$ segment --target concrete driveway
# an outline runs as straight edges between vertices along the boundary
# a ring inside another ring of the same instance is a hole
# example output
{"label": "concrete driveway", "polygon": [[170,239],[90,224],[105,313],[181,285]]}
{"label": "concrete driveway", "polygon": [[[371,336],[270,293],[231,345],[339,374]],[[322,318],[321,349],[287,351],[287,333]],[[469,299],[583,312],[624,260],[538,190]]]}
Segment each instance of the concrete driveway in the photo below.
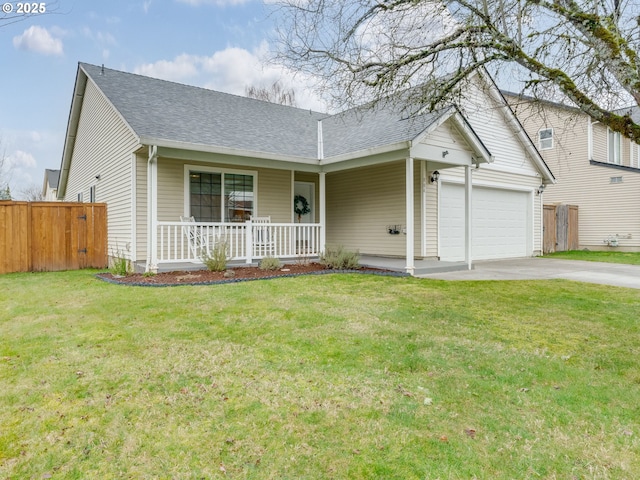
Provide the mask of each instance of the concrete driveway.
{"label": "concrete driveway", "polygon": [[516,280],[539,279],[554,279],[558,278],[600,284],[640,289],[640,266],[597,262],[565,260],[539,257],[537,258],[526,258],[491,261],[480,261],[474,262],[474,269],[464,271],[448,272],[420,275],[421,278],[429,278],[449,280]]}

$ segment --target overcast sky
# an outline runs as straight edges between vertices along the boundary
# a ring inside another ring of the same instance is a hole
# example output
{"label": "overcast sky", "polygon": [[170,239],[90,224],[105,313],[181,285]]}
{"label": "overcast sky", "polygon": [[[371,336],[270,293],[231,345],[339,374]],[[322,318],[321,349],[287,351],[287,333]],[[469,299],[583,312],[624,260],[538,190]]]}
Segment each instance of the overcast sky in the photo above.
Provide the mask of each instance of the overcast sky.
{"label": "overcast sky", "polygon": [[[300,107],[324,110],[323,105],[308,87],[306,80],[267,63],[263,60],[271,49],[268,39],[273,38],[270,7],[259,0],[113,0],[103,1],[59,0],[55,2],[43,2],[44,14],[39,13],[14,23],[8,23],[5,16],[0,12],[0,154],[4,153],[11,168],[11,188],[14,198],[20,198],[20,191],[31,185],[42,186],[45,168],[59,169],[78,61],[121,70],[242,95],[247,86],[268,86],[277,80],[296,90],[296,99]],[[9,9],[3,4],[10,3],[15,12],[19,3],[0,0],[4,10]]]}

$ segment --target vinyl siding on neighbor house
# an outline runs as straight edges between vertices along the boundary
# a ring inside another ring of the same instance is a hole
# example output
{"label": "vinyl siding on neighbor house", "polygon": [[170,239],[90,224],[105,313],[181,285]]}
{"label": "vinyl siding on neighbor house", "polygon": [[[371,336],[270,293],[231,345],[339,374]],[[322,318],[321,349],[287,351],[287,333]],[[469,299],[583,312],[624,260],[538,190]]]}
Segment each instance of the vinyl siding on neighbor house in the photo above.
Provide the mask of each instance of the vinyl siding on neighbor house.
{"label": "vinyl siding on neighbor house", "polygon": [[[630,168],[620,168],[608,165],[607,138],[607,128],[601,124],[593,124],[592,129],[593,148],[591,158],[588,144],[590,119],[585,115],[576,111],[545,104],[544,108],[526,103],[517,105],[516,112],[530,136],[535,139],[540,128],[554,128],[554,146],[550,149],[541,150],[541,154],[557,178],[557,184],[548,186],[544,194],[544,204],[562,203],[578,206],[580,248],[607,249],[606,241],[618,235],[619,249],[637,250],[640,246],[640,169],[632,168],[630,152],[632,142],[623,137],[621,141],[621,164]],[[611,177],[622,177],[622,183],[612,183]],[[591,164],[590,159],[604,164]]]}
{"label": "vinyl siding on neighbor house", "polygon": [[[132,248],[131,225],[132,208],[131,155],[137,144],[136,138],[118,114],[91,81],[87,81],[82,108],[79,120],[73,155],[74,160],[70,166],[64,201],[77,201],[80,192],[85,203],[90,201],[90,187],[95,186],[96,202],[107,203],[109,224],[108,254],[112,255],[118,252],[129,257]],[[100,180],[95,178],[100,174]]]}

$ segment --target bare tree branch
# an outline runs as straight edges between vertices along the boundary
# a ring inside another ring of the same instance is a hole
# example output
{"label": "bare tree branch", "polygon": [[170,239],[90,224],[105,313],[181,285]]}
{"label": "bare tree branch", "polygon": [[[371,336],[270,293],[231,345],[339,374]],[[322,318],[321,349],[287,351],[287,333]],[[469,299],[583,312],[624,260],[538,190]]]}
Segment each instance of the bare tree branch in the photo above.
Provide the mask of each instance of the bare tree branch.
{"label": "bare tree branch", "polygon": [[618,108],[632,106],[640,109],[640,0],[407,0],[281,0],[279,11],[281,22],[278,28],[280,43],[278,60],[290,67],[318,76],[338,107],[378,101],[409,86],[423,89],[418,101],[431,108],[441,106],[460,94],[460,87],[471,72],[484,68],[494,71],[511,67],[520,77],[521,93],[571,103],[596,120],[640,143],[640,126]]}

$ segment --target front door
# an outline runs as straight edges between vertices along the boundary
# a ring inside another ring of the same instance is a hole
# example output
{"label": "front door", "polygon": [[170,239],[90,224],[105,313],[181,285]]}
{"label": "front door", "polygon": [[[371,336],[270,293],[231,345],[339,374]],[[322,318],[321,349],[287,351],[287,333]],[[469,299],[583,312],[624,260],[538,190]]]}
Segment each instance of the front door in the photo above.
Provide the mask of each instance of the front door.
{"label": "front door", "polygon": [[294,223],[315,223],[315,184],[311,182],[300,182],[296,181],[294,185],[294,201],[293,205],[294,213]]}

